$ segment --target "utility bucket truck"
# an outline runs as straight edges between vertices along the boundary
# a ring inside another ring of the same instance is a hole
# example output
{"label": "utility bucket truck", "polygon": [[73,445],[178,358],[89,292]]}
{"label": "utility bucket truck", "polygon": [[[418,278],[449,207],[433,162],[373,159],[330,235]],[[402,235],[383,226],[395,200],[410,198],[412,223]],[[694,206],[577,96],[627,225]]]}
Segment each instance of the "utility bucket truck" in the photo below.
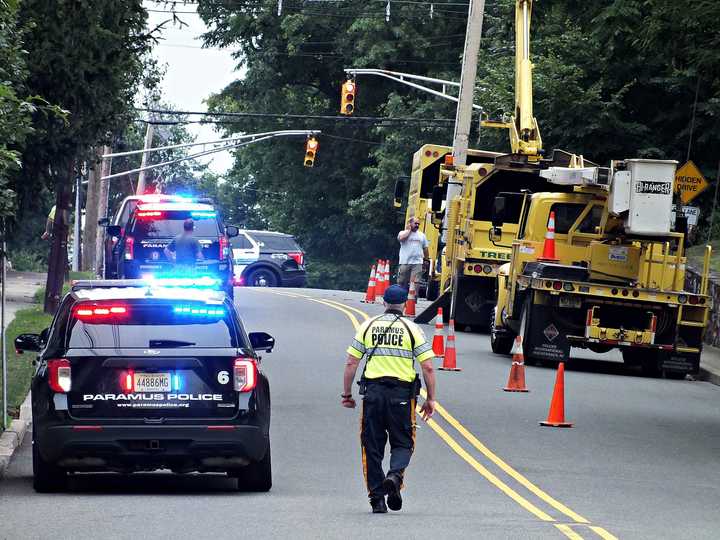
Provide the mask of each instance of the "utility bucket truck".
{"label": "utility bucket truck", "polygon": [[[560,189],[556,192],[529,193],[509,192],[498,194],[493,203],[491,238],[497,245],[511,250],[510,261],[501,267],[497,279],[498,296],[490,342],[495,353],[509,354],[515,336],[522,335],[525,361],[568,361],[571,347],[586,348],[599,353],[619,348],[626,363],[639,365],[646,374],[680,378],[698,372],[704,332],[711,307],[711,298],[707,295],[710,251],[707,246],[699,295],[684,290],[686,267],[684,232],[672,230],[673,184],[677,161],[630,159],[612,162],[610,168],[591,167],[577,168],[550,167],[539,172],[541,176]],[[545,247],[551,213],[554,218],[554,255],[550,258]],[[508,208],[521,208],[519,225],[506,225]],[[507,243],[508,227],[517,238]]]}

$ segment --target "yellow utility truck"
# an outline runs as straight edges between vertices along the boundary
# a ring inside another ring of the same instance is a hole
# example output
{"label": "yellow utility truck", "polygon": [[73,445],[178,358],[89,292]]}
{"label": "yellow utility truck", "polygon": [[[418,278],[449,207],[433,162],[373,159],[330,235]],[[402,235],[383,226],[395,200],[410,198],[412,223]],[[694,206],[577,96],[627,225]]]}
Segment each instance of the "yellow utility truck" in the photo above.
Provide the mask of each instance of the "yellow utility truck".
{"label": "yellow utility truck", "polygon": [[[495,285],[498,268],[510,258],[509,246],[518,229],[521,208],[508,198],[502,239],[490,240],[492,204],[499,192],[520,192],[535,193],[551,189],[563,189],[549,184],[538,172],[552,167],[577,168],[593,164],[576,155],[559,150],[544,152],[538,123],[533,114],[532,89],[532,64],[530,60],[530,31],[532,0],[516,0],[515,23],[515,104],[512,116],[505,121],[482,120],[482,127],[508,129],[511,153],[501,153],[468,149],[466,165],[455,167],[452,162],[452,148],[434,145],[424,145],[414,154],[406,218],[417,217],[430,243],[430,259],[424,281],[420,289],[433,303],[415,318],[417,322],[426,323],[434,317],[438,307],[443,307],[446,319],[453,310],[455,321],[459,328],[469,327],[486,330],[492,325],[492,313],[495,303]],[[460,195],[446,202],[448,185],[461,186]],[[396,185],[395,204],[399,205],[403,190]]]}
{"label": "yellow utility truck", "polygon": [[[699,295],[684,290],[686,267],[684,230],[672,230],[673,185],[677,161],[629,159],[612,162],[609,168],[592,167],[574,168],[550,167],[538,173],[561,190],[530,194],[519,192],[498,194],[493,202],[491,239],[496,243],[511,249],[510,261],[501,267],[497,280],[498,297],[490,339],[494,353],[508,354],[516,335],[522,335],[525,361],[567,361],[572,347],[585,348],[601,353],[619,348],[626,363],[639,365],[646,374],[675,378],[698,372],[704,332],[711,307],[711,298],[707,295],[710,251],[707,246]],[[519,225],[506,225],[508,209],[521,207]],[[554,222],[554,241],[547,238],[551,215]],[[512,242],[507,242],[506,226],[517,236]],[[554,255],[550,247],[550,242],[554,242]]]}

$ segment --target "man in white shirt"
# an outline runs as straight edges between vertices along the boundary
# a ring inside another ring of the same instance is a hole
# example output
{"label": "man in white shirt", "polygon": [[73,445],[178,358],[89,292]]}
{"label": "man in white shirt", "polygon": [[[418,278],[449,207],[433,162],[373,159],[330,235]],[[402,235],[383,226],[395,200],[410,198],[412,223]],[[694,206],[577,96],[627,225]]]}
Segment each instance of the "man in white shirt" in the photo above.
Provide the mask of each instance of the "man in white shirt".
{"label": "man in white shirt", "polygon": [[408,289],[411,278],[416,278],[422,272],[423,258],[429,258],[428,249],[429,243],[425,234],[418,230],[420,224],[417,218],[411,217],[408,221],[405,229],[399,232],[397,238],[400,243],[398,277],[396,283]]}

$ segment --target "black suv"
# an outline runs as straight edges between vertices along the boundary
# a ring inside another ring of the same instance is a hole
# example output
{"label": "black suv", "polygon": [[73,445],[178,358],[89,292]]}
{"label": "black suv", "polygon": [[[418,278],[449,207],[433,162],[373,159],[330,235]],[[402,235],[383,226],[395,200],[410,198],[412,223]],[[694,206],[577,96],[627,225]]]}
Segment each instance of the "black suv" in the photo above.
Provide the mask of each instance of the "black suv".
{"label": "black suv", "polygon": [[271,486],[271,463],[269,439],[270,397],[268,380],[261,370],[257,350],[272,351],[275,339],[263,332],[247,334],[231,300],[220,291],[194,288],[153,287],[135,280],[76,281],[57,312],[51,326],[40,334],[22,334],[14,341],[17,351],[39,351],[37,371],[32,381],[33,447],[34,488],[40,492],[61,491],[66,485],[68,471],[113,471],[126,473],[167,468],[175,472],[223,472],[236,479],[238,490],[267,491]]}
{"label": "black suv", "polygon": [[277,286],[294,287],[302,287],[306,286],[305,254],[292,235],[268,231],[240,230],[238,235],[231,239],[232,253],[234,264],[235,285],[276,287]]}
{"label": "black suv", "polygon": [[[116,225],[107,227],[108,235],[121,237],[113,249],[112,263],[115,268],[114,274],[120,279],[136,279],[150,276],[159,277],[191,277],[210,276],[220,280],[220,287],[224,289],[228,295],[233,296],[233,263],[229,248],[230,238],[238,235],[238,228],[233,226],[224,226],[216,209],[212,204],[187,201],[182,202],[173,202],[141,203],[136,206],[124,230]],[[194,220],[194,236],[202,247],[203,259],[198,261],[189,276],[177,276],[174,263],[168,260],[164,251],[176,236],[182,233],[184,221],[189,218]]]}

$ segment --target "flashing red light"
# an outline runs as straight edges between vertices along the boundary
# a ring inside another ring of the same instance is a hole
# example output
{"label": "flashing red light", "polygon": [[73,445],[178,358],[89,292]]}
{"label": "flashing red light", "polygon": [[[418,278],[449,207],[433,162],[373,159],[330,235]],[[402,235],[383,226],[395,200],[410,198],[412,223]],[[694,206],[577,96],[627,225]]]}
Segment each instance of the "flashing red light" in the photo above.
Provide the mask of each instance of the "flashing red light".
{"label": "flashing red light", "polygon": [[242,358],[236,358],[234,364],[234,389],[238,392],[247,392],[251,391],[256,387],[257,381],[257,366],[254,359],[241,357]]}
{"label": "flashing red light", "polygon": [[224,236],[220,236],[219,241],[219,260],[224,260],[228,258],[229,254],[229,240]]}
{"label": "flashing red light", "polygon": [[302,252],[288,252],[288,257],[292,259],[300,266],[303,264],[304,260],[304,256]]}
{"label": "flashing red light", "polygon": [[53,359],[48,361],[48,383],[52,391],[59,393],[68,393],[71,388],[71,368],[70,361],[66,359]]}
{"label": "flashing red light", "polygon": [[125,239],[125,243],[124,260],[134,260],[134,238],[128,235]]}
{"label": "flashing red light", "polygon": [[561,290],[563,286],[561,281],[556,281],[554,282],[553,283],[553,289],[556,290]]}
{"label": "flashing red light", "polygon": [[140,218],[155,217],[161,217],[164,213],[160,211],[139,211],[136,215]]}
{"label": "flashing red light", "polygon": [[126,306],[114,305],[88,306],[84,306],[75,307],[74,313],[76,318],[85,321],[105,320],[109,318],[113,318],[116,316],[128,314],[128,309]]}

